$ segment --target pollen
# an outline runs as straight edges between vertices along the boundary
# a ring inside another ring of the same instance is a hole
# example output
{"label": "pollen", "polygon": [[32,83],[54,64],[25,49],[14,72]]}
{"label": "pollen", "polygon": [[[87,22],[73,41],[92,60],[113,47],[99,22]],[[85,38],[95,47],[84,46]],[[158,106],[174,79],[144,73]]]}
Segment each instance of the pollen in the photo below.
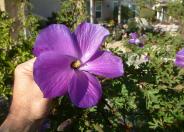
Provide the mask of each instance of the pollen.
{"label": "pollen", "polygon": [[78,69],[81,65],[81,64],[80,60],[75,60],[77,61],[72,62],[71,67],[74,69]]}

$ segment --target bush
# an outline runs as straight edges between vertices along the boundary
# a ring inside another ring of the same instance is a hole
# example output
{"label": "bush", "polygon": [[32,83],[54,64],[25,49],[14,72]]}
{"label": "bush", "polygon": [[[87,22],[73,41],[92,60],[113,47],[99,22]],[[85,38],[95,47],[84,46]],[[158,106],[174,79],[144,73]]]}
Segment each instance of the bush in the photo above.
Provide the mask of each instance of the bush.
{"label": "bush", "polygon": [[[72,105],[67,97],[62,97],[58,99],[53,114],[49,117],[51,124],[51,128],[47,131],[56,131],[58,124],[63,130],[74,131],[110,131],[149,131],[153,130],[160,131],[180,131],[184,129],[182,124],[184,123],[184,104],[183,106],[184,98],[184,88],[183,84],[184,80],[184,70],[175,66],[173,62],[177,50],[184,46],[183,39],[179,36],[173,37],[166,34],[162,36],[158,35],[147,34],[148,38],[144,48],[139,48],[138,46],[126,44],[131,51],[123,54],[117,50],[112,51],[122,57],[125,65],[125,76],[117,79],[105,79],[100,82],[102,82],[104,94],[102,99],[98,106],[88,109],[80,109],[76,108]],[[149,61],[140,64],[136,64],[137,60],[145,53],[148,54]],[[131,56],[136,54],[136,57],[132,58]]]}
{"label": "bush", "polygon": [[[177,68],[174,64],[175,53],[184,46],[183,40],[180,36],[174,37],[166,34],[161,36],[157,35],[148,34],[148,40],[144,48],[140,48],[134,45],[126,45],[133,51],[125,55],[125,59],[128,60],[133,53],[138,55],[137,56],[129,66],[127,62],[126,69],[126,77],[122,79],[127,83],[123,83],[130,95],[133,94],[137,100],[133,104],[138,107],[132,111],[132,115],[134,116],[134,121],[138,123],[136,127],[144,128],[147,130],[148,128],[165,131],[179,131],[184,129],[181,125],[184,121],[183,100],[184,102],[184,88],[183,84],[184,78],[184,70],[180,68]],[[134,63],[136,59],[139,59],[141,55],[146,54],[144,53],[148,54],[149,61],[141,64],[137,67],[135,63]],[[130,112],[125,109],[123,110]]]}
{"label": "bush", "polygon": [[[124,22],[128,21],[128,19],[135,17],[135,11],[131,9],[127,6],[123,6],[122,4],[121,11],[121,21]],[[118,7],[119,6],[115,7],[113,14],[114,18],[114,20],[116,20],[117,22],[118,16]]]}
{"label": "bush", "polygon": [[61,0],[61,7],[59,11],[55,13],[53,13],[53,15],[50,19],[50,23],[61,23],[66,25],[72,29],[73,31],[76,28],[78,24],[79,24],[87,19],[87,15],[85,10],[86,8],[86,6],[84,0],[79,0],[73,1],[75,0]]}
{"label": "bush", "polygon": [[10,67],[13,65],[7,59],[9,50],[12,49],[12,39],[10,38],[10,34],[11,28],[13,21],[13,19],[9,19],[6,13],[2,12],[0,12],[0,46],[1,44],[0,53],[0,85],[0,96],[6,97],[6,95],[10,93],[10,89],[11,87],[10,83],[9,83],[12,77],[11,78],[12,69],[14,68]]}
{"label": "bush", "polygon": [[38,20],[37,18],[32,16],[28,16],[27,19],[26,24],[24,28],[27,28],[27,38],[26,38],[24,33],[23,27],[15,34],[20,34],[17,36],[19,36],[17,40],[13,39],[10,34],[13,32],[13,28],[12,30],[13,25],[15,22],[14,20],[9,18],[7,14],[3,12],[1,12],[0,15],[0,43],[1,47],[0,58],[0,84],[0,96],[6,97],[10,95],[13,82],[13,72],[16,66],[17,65],[27,60],[32,57],[32,46],[35,40],[38,30],[37,28],[38,24]]}
{"label": "bush", "polygon": [[130,32],[128,33],[133,32],[137,32],[139,29],[138,25],[135,20],[136,19],[131,18],[133,19],[129,19],[127,25],[128,23],[128,27],[127,32]]}
{"label": "bush", "polygon": [[155,13],[156,15],[155,11],[154,11],[151,9],[144,7],[140,9],[140,15],[138,15],[142,18],[144,18],[150,21],[153,21],[155,18]]}

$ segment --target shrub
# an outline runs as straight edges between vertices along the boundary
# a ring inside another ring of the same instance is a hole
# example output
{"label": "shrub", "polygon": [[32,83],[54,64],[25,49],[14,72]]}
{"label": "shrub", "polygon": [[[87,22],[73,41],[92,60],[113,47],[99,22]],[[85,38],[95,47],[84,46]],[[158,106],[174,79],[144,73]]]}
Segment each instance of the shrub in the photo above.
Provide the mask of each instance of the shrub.
{"label": "shrub", "polygon": [[0,43],[1,47],[0,58],[0,84],[0,96],[6,97],[11,94],[10,89],[12,88],[13,80],[13,73],[15,66],[27,60],[32,57],[32,46],[35,40],[35,38],[37,34],[38,28],[37,30],[38,24],[38,20],[37,18],[32,16],[28,16],[27,19],[26,24],[24,28],[27,28],[27,38],[26,38],[24,33],[23,26],[17,34],[19,34],[17,40],[12,39],[10,33],[13,32],[12,26],[15,21],[14,20],[9,18],[7,14],[3,12],[1,12],[0,17]]}
{"label": "shrub", "polygon": [[[167,34],[161,36],[157,35],[148,34],[148,40],[144,48],[140,48],[134,45],[127,45],[132,51],[125,56],[125,58],[129,59],[133,51],[138,56],[132,61],[136,62],[135,60],[140,58],[140,56],[144,54],[148,54],[149,61],[141,64],[137,67],[135,63],[133,63],[130,65],[126,64],[126,77],[122,79],[124,79],[126,83],[123,83],[131,96],[131,94],[135,95],[136,100],[134,103],[135,106],[138,106],[133,111],[134,121],[138,123],[136,127],[146,128],[146,129],[150,128],[158,130],[162,129],[164,131],[168,130],[172,131],[176,129],[179,131],[183,129],[181,125],[184,121],[183,101],[184,97],[184,88],[183,84],[184,70],[175,66],[173,61],[174,61],[176,51],[184,46],[183,39],[179,36],[173,37]],[[127,111],[126,109],[123,110]]]}
{"label": "shrub", "polygon": [[[128,19],[133,18],[135,15],[135,11],[134,10],[129,8],[128,6],[123,6],[122,4],[121,9],[121,21],[124,22],[128,21]],[[116,20],[117,22],[118,16],[118,7],[119,6],[115,7],[113,14],[114,18],[114,20]]]}
{"label": "shrub", "polygon": [[10,38],[10,34],[11,28],[13,21],[13,19],[8,18],[7,14],[3,12],[0,12],[0,46],[1,44],[0,53],[0,96],[6,97],[6,95],[10,93],[11,83],[8,83],[11,81],[12,65],[7,59],[8,55],[7,55],[10,49],[12,49],[12,39]]}
{"label": "shrub", "polygon": [[142,18],[144,18],[150,21],[153,21],[155,18],[155,12],[151,9],[145,7],[140,9],[140,14],[138,15]]}
{"label": "shrub", "polygon": [[84,0],[61,0],[61,7],[59,11],[55,13],[53,17],[54,23],[61,23],[66,25],[72,29],[73,31],[77,26],[77,25],[86,20],[87,18],[86,9],[85,11],[86,7]]}
{"label": "shrub", "polygon": [[[184,46],[183,39],[179,36],[173,37],[166,34],[162,36],[158,35],[147,34],[148,38],[144,48],[139,48],[138,46],[126,44],[130,51],[123,54],[117,50],[113,50],[115,54],[117,54],[122,57],[125,65],[125,76],[117,79],[102,79],[103,90],[104,92],[101,102],[95,107],[88,109],[77,109],[72,105],[67,97],[62,97],[58,99],[53,113],[50,117],[51,121],[51,129],[47,129],[50,131],[56,131],[58,124],[63,130],[74,131],[110,131],[149,131],[153,130],[160,131],[179,131],[184,129],[182,125],[184,122],[184,110],[183,106],[184,98],[184,88],[183,84],[184,80],[184,70],[176,67],[173,62],[177,50]],[[149,61],[136,65],[137,59],[146,52],[149,56]],[[136,53],[136,57],[132,58]]]}
{"label": "shrub", "polygon": [[128,27],[127,32],[130,32],[128,33],[133,32],[137,32],[139,29],[138,25],[135,20],[136,19],[131,18],[133,19],[129,19],[127,25],[128,23]]}

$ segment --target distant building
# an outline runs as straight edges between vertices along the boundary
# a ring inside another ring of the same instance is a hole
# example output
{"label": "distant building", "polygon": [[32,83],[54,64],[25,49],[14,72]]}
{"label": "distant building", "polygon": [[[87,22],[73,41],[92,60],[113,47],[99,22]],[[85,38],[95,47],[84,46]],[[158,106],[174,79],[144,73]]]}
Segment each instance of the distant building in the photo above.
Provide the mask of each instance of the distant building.
{"label": "distant building", "polygon": [[[100,20],[106,20],[113,19],[114,17],[114,10],[118,8],[118,22],[121,22],[121,5],[125,6],[133,10],[135,10],[136,7],[135,0],[86,0],[86,1],[88,12],[90,16],[90,21],[93,22],[97,22]],[[53,12],[57,12],[60,8],[61,3],[60,5],[61,0],[29,0],[32,6],[32,13],[41,17],[46,18],[51,16]],[[6,10],[12,14],[12,16],[15,16],[17,12],[17,6],[15,6],[15,0],[0,0],[0,10],[2,11]],[[170,0],[158,0],[156,4],[153,7],[153,9],[156,9],[157,7],[161,7],[161,10],[156,13],[156,19],[160,20],[158,21],[162,21],[164,20],[167,8],[166,6],[169,1]]]}
{"label": "distant building", "polygon": [[[156,3],[158,4],[153,5],[153,9],[155,10],[156,8],[160,8],[159,9],[156,13],[156,19],[160,21],[160,22],[167,21],[168,21],[168,18],[171,17],[167,15],[167,9],[168,7],[167,6],[169,2],[173,2],[177,0],[157,0]],[[182,2],[182,0],[179,1]]]}
{"label": "distant building", "polygon": [[[91,21],[95,21],[99,19],[103,20],[112,19],[114,18],[114,10],[120,6],[121,5],[122,5],[126,6],[130,8],[135,7],[135,5],[133,1],[134,0],[88,0],[87,3],[88,11],[91,17]],[[95,20],[92,20],[93,19]]]}
{"label": "distant building", "polygon": [[[134,6],[133,1],[134,0],[120,0],[120,4],[118,0],[87,0],[87,7],[89,14],[93,15],[92,16],[92,19],[95,19],[90,21],[97,21],[99,19],[104,20],[109,19],[113,19],[114,9],[117,8],[119,4],[124,5],[130,7]],[[59,10],[60,6],[60,4],[61,0],[29,0],[32,5],[32,12],[37,15],[43,17],[50,17],[52,14],[52,12],[55,12]]]}
{"label": "distant building", "polygon": [[[114,9],[118,7],[119,4],[126,5],[124,6],[132,7],[133,3],[133,0],[120,0],[120,4],[118,0],[87,0],[87,7],[89,14],[92,13],[94,21],[98,19],[106,20],[107,19],[113,19],[113,15]],[[40,16],[47,18],[45,17],[50,17],[52,14],[52,12],[55,12],[59,10],[60,6],[60,4],[61,0],[29,0],[32,5],[32,12],[37,15]]]}

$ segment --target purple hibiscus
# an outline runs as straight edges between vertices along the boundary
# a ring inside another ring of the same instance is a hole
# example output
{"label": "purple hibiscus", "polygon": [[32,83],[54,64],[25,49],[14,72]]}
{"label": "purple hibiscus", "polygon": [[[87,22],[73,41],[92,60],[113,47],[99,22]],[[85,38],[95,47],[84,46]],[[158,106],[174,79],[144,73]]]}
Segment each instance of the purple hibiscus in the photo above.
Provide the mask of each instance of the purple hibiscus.
{"label": "purple hibiscus", "polygon": [[129,34],[132,39],[134,39],[138,38],[138,34],[135,32]]}
{"label": "purple hibiscus", "polygon": [[130,35],[129,44],[139,44],[140,42],[139,37],[138,39],[138,34],[135,32],[133,33],[128,34]]}
{"label": "purple hibiscus", "polygon": [[139,46],[141,48],[143,48],[145,44],[146,39],[146,35],[144,34],[139,37],[138,36],[138,35],[135,31],[134,33],[130,33],[130,38],[128,42],[130,43],[128,44],[135,44]]}
{"label": "purple hibiscus", "polygon": [[97,104],[100,99],[102,95],[102,90],[99,80],[93,75],[105,76],[103,77],[112,78],[122,76],[124,72],[121,58],[118,57],[107,51],[100,51],[99,48],[109,34],[109,31],[100,25],[87,23],[81,23],[73,34],[65,25],[59,24],[54,24],[49,26],[41,31],[36,40],[33,50],[34,54],[37,58],[34,64],[34,69],[33,73],[35,81],[40,88],[46,98],[52,98],[68,94],[72,102],[78,107],[83,108],[91,107]]}
{"label": "purple hibiscus", "polygon": [[182,49],[181,50],[177,52],[176,57],[175,64],[179,67],[184,67],[184,48]]}

